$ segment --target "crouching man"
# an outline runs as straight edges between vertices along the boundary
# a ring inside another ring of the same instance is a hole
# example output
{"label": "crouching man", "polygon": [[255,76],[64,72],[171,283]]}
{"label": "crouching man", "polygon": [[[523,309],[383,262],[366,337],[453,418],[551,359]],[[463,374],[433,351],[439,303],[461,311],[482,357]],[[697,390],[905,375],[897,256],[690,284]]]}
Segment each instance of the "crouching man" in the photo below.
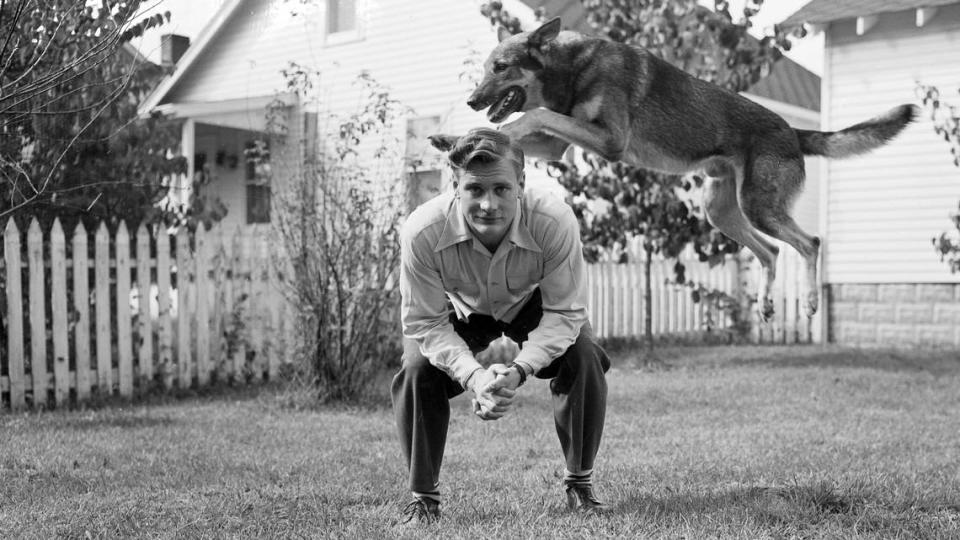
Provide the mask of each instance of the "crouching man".
{"label": "crouching man", "polygon": [[[593,336],[585,308],[585,272],[578,223],[571,209],[557,196],[524,188],[523,152],[499,131],[480,127],[459,138],[437,136],[430,139],[439,149],[448,150],[455,177],[454,191],[439,196],[420,206],[408,218],[401,233],[401,316],[405,339],[402,366],[392,381],[392,398],[402,450],[406,459],[413,500],[404,510],[403,522],[432,522],[440,517],[439,476],[450,416],[449,400],[468,389],[474,394],[476,415],[483,420],[495,420],[509,413],[518,388],[531,376],[550,380],[556,429],[565,461],[564,489],[569,507],[599,513],[609,508],[593,495],[592,472],[604,425],[607,390],[605,375],[610,361]],[[474,357],[503,333],[522,345],[512,364],[483,367]]]}

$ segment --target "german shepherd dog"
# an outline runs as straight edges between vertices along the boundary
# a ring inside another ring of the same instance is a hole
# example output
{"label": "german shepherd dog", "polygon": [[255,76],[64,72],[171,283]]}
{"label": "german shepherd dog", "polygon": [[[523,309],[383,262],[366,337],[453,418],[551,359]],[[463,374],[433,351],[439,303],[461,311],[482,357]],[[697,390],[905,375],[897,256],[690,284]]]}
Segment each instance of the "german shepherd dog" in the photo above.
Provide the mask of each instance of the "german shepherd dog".
{"label": "german shepherd dog", "polygon": [[501,28],[500,42],[484,63],[484,77],[466,103],[476,111],[489,107],[487,117],[498,124],[513,112],[525,112],[516,120],[500,127],[531,156],[557,161],[571,143],[607,159],[675,175],[698,171],[705,176],[703,206],[709,222],[730,238],[753,251],[764,269],[758,300],[761,318],[768,320],[774,312],[771,291],[779,249],[759,232],[792,245],[806,261],[806,314],[811,317],[819,307],[816,276],[820,239],[803,231],[789,214],[805,179],[803,155],[841,158],[865,153],[887,142],[899,133],[921,112],[916,105],[901,105],[883,115],[834,133],[793,129],[779,115],[739,95],[690,75],[641,48],[561,30],[561,20],[557,17],[533,31],[514,35]]}

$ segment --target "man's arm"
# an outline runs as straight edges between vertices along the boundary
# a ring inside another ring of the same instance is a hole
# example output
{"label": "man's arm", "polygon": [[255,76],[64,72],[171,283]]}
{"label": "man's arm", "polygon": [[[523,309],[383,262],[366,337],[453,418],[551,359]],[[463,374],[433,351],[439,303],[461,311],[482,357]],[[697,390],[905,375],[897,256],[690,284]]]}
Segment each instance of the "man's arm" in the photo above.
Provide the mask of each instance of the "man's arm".
{"label": "man's arm", "polygon": [[433,248],[427,240],[417,235],[419,231],[409,230],[407,222],[401,232],[401,260],[399,284],[401,295],[401,318],[404,336],[418,341],[421,352],[433,365],[442,370],[466,388],[471,375],[483,368],[476,360],[465,342],[455,331],[449,320],[449,311],[439,269],[433,261]]}
{"label": "man's arm", "polygon": [[534,374],[563,354],[576,340],[583,325],[587,320],[585,282],[585,264],[582,253],[579,225],[571,209],[564,204],[564,210],[559,217],[557,226],[551,230],[543,247],[544,257],[544,275],[540,283],[543,313],[540,323],[529,335],[514,363],[521,367],[528,366]]}

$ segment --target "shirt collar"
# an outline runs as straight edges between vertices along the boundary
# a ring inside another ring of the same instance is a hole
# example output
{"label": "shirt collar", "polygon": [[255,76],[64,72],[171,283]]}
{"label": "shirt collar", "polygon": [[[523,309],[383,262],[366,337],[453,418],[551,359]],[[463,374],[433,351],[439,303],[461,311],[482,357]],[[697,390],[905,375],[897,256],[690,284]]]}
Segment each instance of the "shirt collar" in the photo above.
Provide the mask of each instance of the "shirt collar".
{"label": "shirt collar", "polygon": [[[444,228],[438,240],[435,250],[437,252],[458,243],[474,239],[466,222],[465,217],[460,209],[460,198],[455,196],[448,208]],[[521,198],[517,198],[517,210],[509,231],[506,240],[518,247],[536,252],[542,251],[533,238],[526,225],[527,219],[527,213]]]}

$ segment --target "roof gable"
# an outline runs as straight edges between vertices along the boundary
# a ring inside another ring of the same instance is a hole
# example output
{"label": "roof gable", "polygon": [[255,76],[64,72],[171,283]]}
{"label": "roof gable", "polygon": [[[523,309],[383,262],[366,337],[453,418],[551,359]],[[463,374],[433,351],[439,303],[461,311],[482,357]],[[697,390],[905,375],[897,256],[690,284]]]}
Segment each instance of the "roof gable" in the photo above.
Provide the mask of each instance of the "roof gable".
{"label": "roof gable", "polygon": [[167,95],[184,76],[207,46],[223,28],[227,20],[231,18],[237,8],[245,0],[227,0],[201,32],[176,65],[173,72],[163,79],[151,95],[141,104],[138,112],[142,115],[148,115]]}

